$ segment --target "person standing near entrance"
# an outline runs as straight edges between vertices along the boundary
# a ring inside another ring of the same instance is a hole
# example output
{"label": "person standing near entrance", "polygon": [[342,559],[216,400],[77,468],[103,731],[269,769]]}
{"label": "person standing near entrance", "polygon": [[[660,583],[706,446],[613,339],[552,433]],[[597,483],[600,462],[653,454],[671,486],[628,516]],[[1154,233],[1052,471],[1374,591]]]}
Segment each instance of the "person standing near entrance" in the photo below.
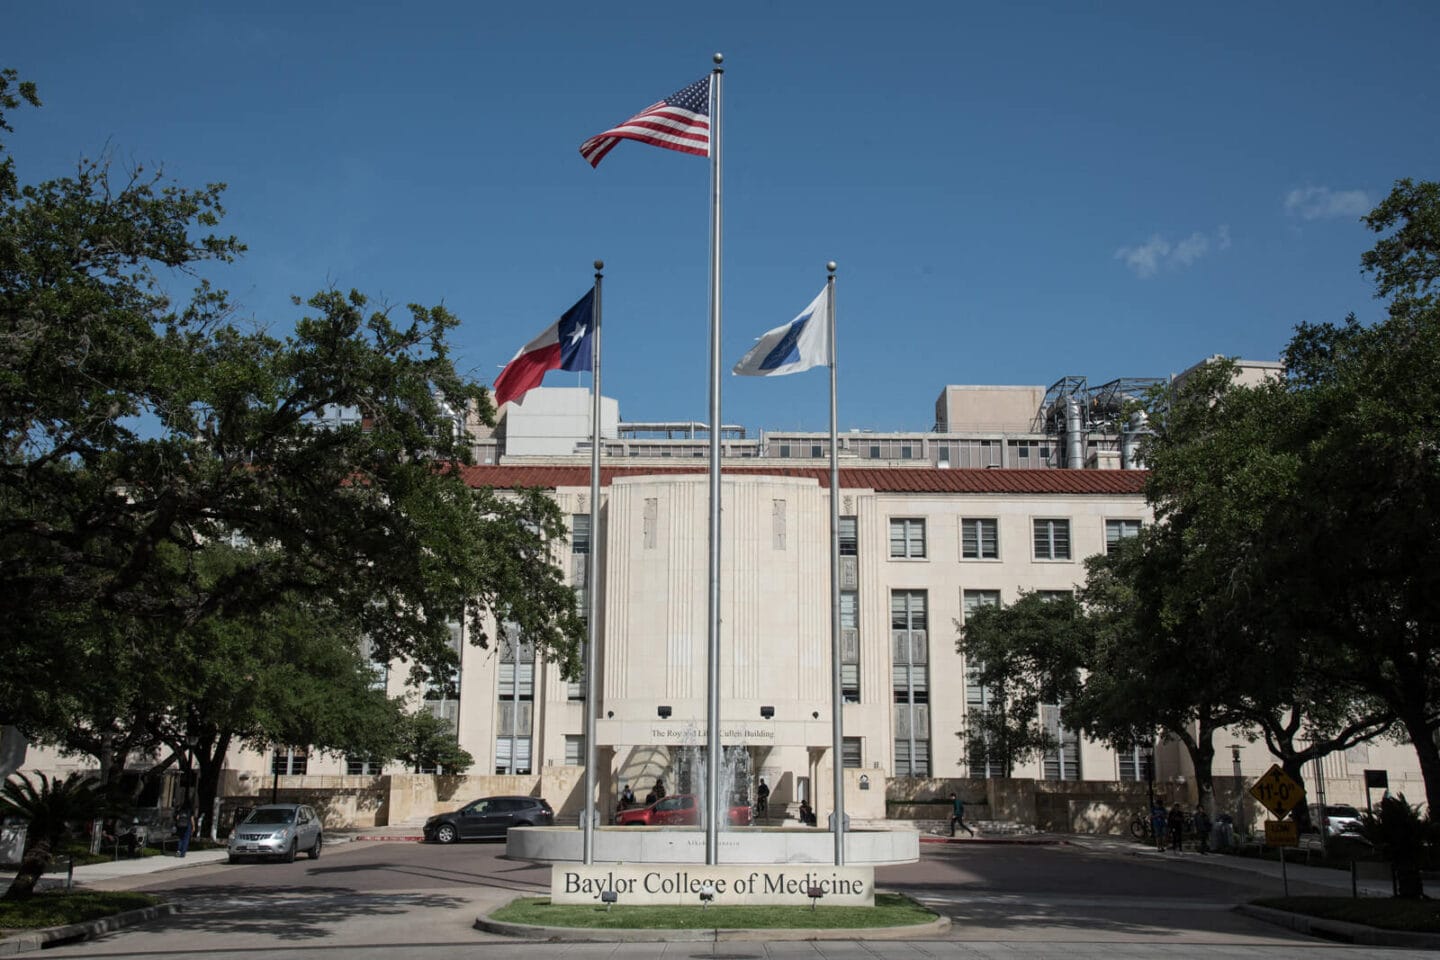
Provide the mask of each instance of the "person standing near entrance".
{"label": "person standing near entrance", "polygon": [[966,831],[971,837],[975,836],[975,831],[964,822],[965,802],[953,791],[950,797],[952,805],[952,815],[950,819],[950,835],[954,837],[957,826]]}
{"label": "person standing near entrance", "polygon": [[770,789],[766,783],[765,779],[761,777],[758,784],[757,791],[756,816],[763,817],[768,815],[768,799],[770,795]]}
{"label": "person standing near entrance", "polygon": [[636,805],[636,797],[629,783],[625,784],[619,799],[619,805],[621,810],[628,809]]}

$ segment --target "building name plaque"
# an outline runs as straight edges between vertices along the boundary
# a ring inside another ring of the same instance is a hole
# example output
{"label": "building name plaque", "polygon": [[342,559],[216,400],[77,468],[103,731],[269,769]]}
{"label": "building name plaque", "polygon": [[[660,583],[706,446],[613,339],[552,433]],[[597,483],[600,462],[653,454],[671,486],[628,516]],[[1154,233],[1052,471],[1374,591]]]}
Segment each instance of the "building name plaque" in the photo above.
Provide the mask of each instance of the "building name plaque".
{"label": "building name plaque", "polygon": [[[874,866],[771,865],[570,865],[553,865],[551,901],[557,904],[589,904],[602,902],[602,893],[614,891],[616,905],[704,905],[768,904],[773,905],[810,905],[813,898],[819,906],[874,906]],[[707,892],[711,898],[704,902],[700,897]]]}

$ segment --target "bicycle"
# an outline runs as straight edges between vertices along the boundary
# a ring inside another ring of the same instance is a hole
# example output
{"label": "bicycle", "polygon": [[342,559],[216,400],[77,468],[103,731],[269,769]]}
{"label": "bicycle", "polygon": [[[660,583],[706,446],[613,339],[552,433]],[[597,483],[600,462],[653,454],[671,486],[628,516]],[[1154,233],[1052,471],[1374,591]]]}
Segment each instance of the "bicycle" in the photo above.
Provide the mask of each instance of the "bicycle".
{"label": "bicycle", "polygon": [[1143,812],[1136,814],[1130,823],[1129,830],[1133,838],[1138,841],[1153,841],[1154,837],[1152,821],[1148,813]]}

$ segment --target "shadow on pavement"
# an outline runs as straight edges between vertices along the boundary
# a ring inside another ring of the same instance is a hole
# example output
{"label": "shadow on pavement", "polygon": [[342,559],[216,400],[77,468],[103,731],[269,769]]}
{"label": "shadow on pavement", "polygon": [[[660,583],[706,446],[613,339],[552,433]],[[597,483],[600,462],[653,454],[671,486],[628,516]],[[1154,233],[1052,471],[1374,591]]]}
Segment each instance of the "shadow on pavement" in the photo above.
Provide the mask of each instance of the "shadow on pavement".
{"label": "shadow on pavement", "polygon": [[335,928],[358,917],[400,917],[417,908],[457,908],[470,902],[465,898],[432,893],[396,892],[364,892],[345,887],[240,889],[226,886],[192,886],[168,891],[182,907],[181,912],[157,923],[174,930],[186,930],[201,934],[222,934],[258,935],[284,940],[310,941],[334,935]]}

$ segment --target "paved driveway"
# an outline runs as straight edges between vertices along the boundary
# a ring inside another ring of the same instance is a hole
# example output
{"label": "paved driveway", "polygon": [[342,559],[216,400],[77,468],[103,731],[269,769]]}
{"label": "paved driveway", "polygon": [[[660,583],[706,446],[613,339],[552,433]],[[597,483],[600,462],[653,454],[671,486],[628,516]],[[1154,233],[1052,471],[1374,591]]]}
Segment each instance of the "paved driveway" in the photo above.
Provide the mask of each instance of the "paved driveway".
{"label": "paved driveway", "polygon": [[473,918],[517,894],[548,891],[548,867],[503,860],[503,845],[488,843],[443,847],[410,843],[358,843],[329,849],[319,862],[200,866],[127,882],[126,887],[159,892],[185,903],[185,912],[96,940],[46,951],[54,957],[203,957],[207,960],[277,957],[287,960],[361,960],[478,958],[647,960],[842,958],[1062,957],[1066,960],[1201,957],[1289,958],[1416,957],[1417,952],[1345,947],[1298,936],[1230,912],[1231,904],[1269,891],[1267,879],[1196,863],[1176,863],[1133,856],[1123,846],[1110,850],[1073,846],[925,845],[921,863],[878,870],[880,884],[910,893],[955,919],[945,942],[561,944],[517,943],[474,931]]}

